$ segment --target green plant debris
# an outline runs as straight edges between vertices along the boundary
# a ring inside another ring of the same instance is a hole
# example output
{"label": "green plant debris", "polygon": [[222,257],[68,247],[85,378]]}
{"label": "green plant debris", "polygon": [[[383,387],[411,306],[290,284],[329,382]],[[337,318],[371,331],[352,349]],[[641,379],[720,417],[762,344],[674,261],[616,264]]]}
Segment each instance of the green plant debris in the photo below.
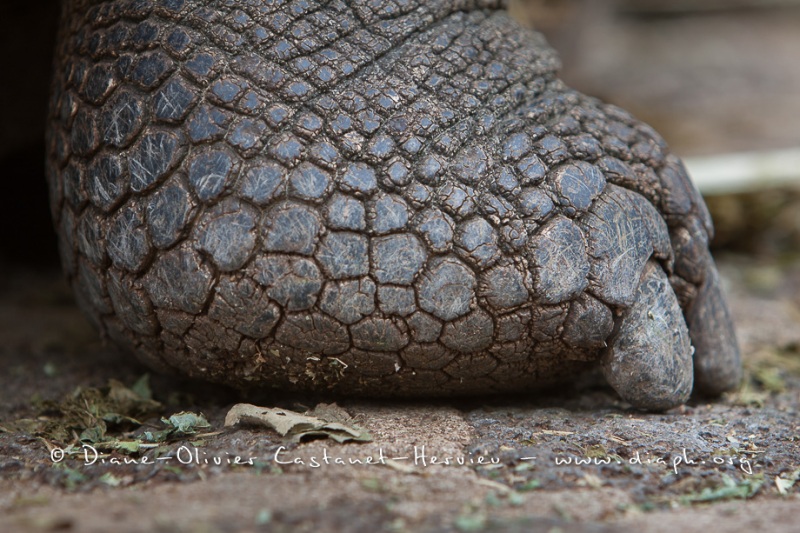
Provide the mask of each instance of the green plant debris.
{"label": "green plant debris", "polygon": [[752,497],[759,492],[764,483],[764,479],[763,475],[755,475],[738,482],[729,476],[723,476],[723,485],[716,487],[706,487],[701,491],[684,495],[680,497],[680,502],[685,505],[696,503],[705,503],[723,501],[734,499],[747,499]]}
{"label": "green plant debris", "polygon": [[501,507],[503,503],[498,495],[495,491],[489,491],[485,498],[485,503],[491,507]]}
{"label": "green plant debris", "polygon": [[791,343],[772,351],[771,355],[775,361],[775,365],[796,376],[800,376],[800,343]]}
{"label": "green plant debris", "polygon": [[462,514],[456,517],[454,524],[457,530],[466,533],[482,531],[486,528],[487,522],[487,517],[485,513],[479,512],[475,513],[470,513]]}
{"label": "green plant debris", "polygon": [[518,472],[517,473],[530,471],[535,469],[536,467],[535,463],[526,461],[518,464],[514,468],[514,472]]}
{"label": "green plant debris", "polygon": [[79,388],[59,402],[43,402],[39,415],[34,419],[21,419],[8,426],[10,430],[32,434],[43,438],[46,443],[54,442],[64,445],[68,455],[80,455],[81,449],[78,443],[89,444],[100,452],[117,452],[127,455],[137,454],[146,449],[156,448],[162,443],[196,434],[200,431],[212,427],[203,415],[190,412],[181,412],[160,420],[167,427],[159,431],[145,431],[138,437],[125,432],[142,426],[142,421],[158,414],[163,408],[161,403],[153,399],[149,383],[149,377],[146,373],[129,388],[113,378],[105,388]]}
{"label": "green plant debris", "polygon": [[521,486],[517,490],[520,492],[527,492],[531,491],[536,490],[542,487],[542,482],[538,479],[532,479],[527,481]]}
{"label": "green plant debris", "polygon": [[31,406],[37,409],[41,410],[45,402],[45,399],[40,391],[35,391],[29,398],[29,402]]}
{"label": "green plant debris", "polygon": [[199,430],[211,428],[211,425],[203,415],[185,411],[173,415],[168,418],[162,418],[161,422],[168,426],[166,429],[155,432],[144,431],[144,440],[151,443],[167,442],[167,441],[197,434]]}
{"label": "green plant debris", "polygon": [[153,400],[151,387],[150,385],[149,374],[144,374],[129,388],[134,394],[143,399],[148,400]]}
{"label": "green plant debris", "polygon": [[488,492],[485,498],[485,501],[488,506],[498,508],[506,506],[516,507],[521,506],[524,502],[524,496],[515,491],[500,492],[492,490]]}
{"label": "green plant debris", "polygon": [[79,470],[70,467],[63,463],[59,463],[53,466],[62,472],[62,476],[58,480],[67,490],[72,491],[88,481],[88,477]]}
{"label": "green plant debris", "polygon": [[[723,447],[717,448],[711,451],[711,457],[734,457],[738,456],[742,453],[740,449],[735,446],[730,447]],[[729,438],[727,442],[731,442]],[[738,441],[735,442],[738,444]]]}
{"label": "green plant debris", "polygon": [[173,474],[179,476],[183,475],[184,471],[183,469],[177,466],[171,465],[168,465],[164,466],[163,470]]}
{"label": "green plant debris", "polygon": [[734,405],[745,407],[751,407],[762,408],[769,398],[770,394],[762,391],[756,390],[754,386],[747,380],[745,381],[739,390],[730,394],[730,399]]}
{"label": "green plant debris", "polygon": [[109,445],[113,450],[119,451],[126,454],[134,454],[139,452],[143,447],[141,442],[137,440],[125,441],[118,440],[110,442]]}
{"label": "green plant debris", "polygon": [[788,495],[791,490],[800,478],[800,469],[797,469],[792,472],[785,475],[786,477],[776,476],[775,480],[775,484],[779,494],[784,495]]}
{"label": "green plant debris", "polygon": [[629,506],[625,506],[619,510],[624,511],[628,509],[636,509],[641,512],[646,513],[654,511],[659,508],[657,504],[653,502],[646,502],[636,505]]}
{"label": "green plant debris", "polygon": [[772,346],[761,349],[746,364],[746,369],[750,379],[745,382],[745,389],[748,385],[768,393],[781,393],[787,390],[786,379],[790,376],[800,376],[800,346],[794,343],[781,346]]}
{"label": "green plant debris", "polygon": [[754,357],[755,360],[762,364],[779,368],[791,374],[800,376],[800,343],[792,342],[783,345],[766,347],[759,351]]}
{"label": "green plant debris", "polygon": [[584,453],[585,457],[590,458],[604,459],[609,456],[607,449],[601,444],[596,444],[588,447],[584,449]]}
{"label": "green plant debris", "polygon": [[760,367],[754,371],[753,376],[755,380],[765,391],[773,393],[780,393],[786,391],[786,383],[780,369],[775,367]]}
{"label": "green plant debris", "polygon": [[255,520],[255,526],[264,526],[270,524],[272,520],[273,515],[271,510],[266,508],[260,510],[257,514]]}
{"label": "green plant debris", "polygon": [[283,474],[283,470],[280,466],[275,464],[273,461],[261,460],[255,459],[251,468],[256,474],[260,475],[264,473],[274,475],[278,475]]}
{"label": "green plant debris", "polygon": [[525,502],[525,497],[517,492],[510,492],[507,496],[508,503],[512,506],[517,507],[521,506]]}
{"label": "green plant debris", "polygon": [[385,488],[381,480],[377,478],[366,478],[361,481],[361,485],[364,490],[370,492],[378,493],[385,492]]}
{"label": "green plant debris", "polygon": [[235,404],[226,415],[225,426],[228,427],[243,424],[268,427],[278,432],[281,436],[290,437],[293,442],[299,442],[304,439],[319,437],[325,437],[330,438],[340,443],[353,441],[358,442],[372,442],[372,437],[365,429],[352,425],[347,425],[337,421],[331,421],[324,418],[302,414],[284,409],[261,407],[249,404]]}
{"label": "green plant debris", "polygon": [[149,395],[148,375],[143,375],[130,389],[117,380],[109,380],[108,386],[101,388],[79,388],[59,402],[45,401],[36,419],[20,419],[9,425],[10,429],[31,434],[61,443],[80,441],[94,444],[109,440],[107,434],[110,429],[119,430],[131,429],[142,425],[141,419],[145,419],[157,414],[163,406]]}
{"label": "green plant debris", "polygon": [[43,371],[46,377],[50,378],[54,377],[58,375],[58,368],[55,364],[51,362],[47,362],[43,367]]}
{"label": "green plant debris", "polygon": [[101,475],[98,481],[106,485],[113,487],[117,487],[122,484],[123,480],[109,472]]}

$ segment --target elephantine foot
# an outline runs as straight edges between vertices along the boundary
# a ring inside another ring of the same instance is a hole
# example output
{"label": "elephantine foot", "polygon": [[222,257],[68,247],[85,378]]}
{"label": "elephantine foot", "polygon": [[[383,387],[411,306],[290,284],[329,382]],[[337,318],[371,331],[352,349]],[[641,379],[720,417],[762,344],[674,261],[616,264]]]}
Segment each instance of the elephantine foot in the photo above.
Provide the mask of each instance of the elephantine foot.
{"label": "elephantine foot", "polygon": [[660,410],[685,402],[695,381],[703,391],[716,394],[736,386],[741,374],[737,344],[707,242],[713,228],[704,204],[681,164],[656,132],[627,113],[567,87],[558,78],[559,59],[540,34],[521,28],[506,15],[500,0],[303,0],[234,2],[219,0],[63,0],[48,129],[48,181],[64,269],[80,305],[102,335],[157,369],[245,388],[266,387],[341,395],[422,396],[524,391],[566,380],[599,365],[620,396],[639,408]]}

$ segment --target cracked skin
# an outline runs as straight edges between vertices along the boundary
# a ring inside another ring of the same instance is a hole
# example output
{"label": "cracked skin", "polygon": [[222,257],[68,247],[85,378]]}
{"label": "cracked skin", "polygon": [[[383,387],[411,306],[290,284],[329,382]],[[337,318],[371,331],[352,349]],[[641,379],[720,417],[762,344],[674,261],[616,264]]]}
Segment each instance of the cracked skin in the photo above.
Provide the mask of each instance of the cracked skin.
{"label": "cracked skin", "polygon": [[539,34],[519,27],[493,0],[247,0],[63,0],[49,119],[47,172],[63,267],[82,308],[101,334],[154,368],[232,385],[379,397],[448,395],[533,390],[598,366],[623,399],[642,409],[662,410],[684,403],[693,389],[714,395],[737,386],[741,373],[739,350],[708,242],[713,223],[683,166],[657,133],[622,110],[576,92],[557,79],[558,57]]}

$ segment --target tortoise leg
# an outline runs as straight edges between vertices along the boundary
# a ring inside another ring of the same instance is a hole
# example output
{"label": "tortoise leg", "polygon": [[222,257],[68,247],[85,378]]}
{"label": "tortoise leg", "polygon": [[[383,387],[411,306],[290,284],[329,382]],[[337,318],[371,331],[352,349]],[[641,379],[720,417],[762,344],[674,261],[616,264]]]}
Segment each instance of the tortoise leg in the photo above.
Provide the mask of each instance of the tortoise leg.
{"label": "tortoise leg", "polygon": [[719,275],[713,261],[709,259],[704,282],[700,287],[697,295],[687,310],[686,317],[692,342],[696,350],[694,358],[694,373],[697,390],[703,394],[717,395],[737,387],[742,378],[742,369],[740,353],[728,307],[722,291]]}
{"label": "tortoise leg", "polygon": [[667,277],[660,266],[655,261],[648,261],[640,278],[633,305],[628,308],[608,342],[608,347],[602,358],[602,369],[607,380],[622,398],[637,408],[656,411],[665,410],[682,404],[689,398],[693,385],[693,351],[687,326],[677,298]]}

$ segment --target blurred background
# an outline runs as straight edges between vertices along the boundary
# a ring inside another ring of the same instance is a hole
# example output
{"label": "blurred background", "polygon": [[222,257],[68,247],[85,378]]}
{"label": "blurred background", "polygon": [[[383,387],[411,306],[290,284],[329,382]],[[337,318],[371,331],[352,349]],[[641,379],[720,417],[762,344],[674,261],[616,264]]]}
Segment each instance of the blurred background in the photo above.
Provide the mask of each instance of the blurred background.
{"label": "blurred background", "polygon": [[[685,158],[695,180],[707,199],[717,225],[716,250],[732,250],[759,257],[783,256],[800,250],[800,0],[511,0],[511,13],[524,24],[544,32],[563,57],[563,78],[573,87],[623,107],[658,129],[677,153]],[[0,223],[4,233],[0,254],[0,270],[12,264],[55,265],[57,261],[55,239],[50,226],[43,170],[44,148],[43,138],[51,56],[58,12],[58,0],[21,1],[13,0],[0,3],[0,166],[4,190],[0,198]]]}
{"label": "blurred background", "polygon": [[512,0],[512,12],[520,21],[545,33],[562,55],[564,80],[582,91],[621,106],[654,127],[684,159],[714,216],[717,232],[713,247],[763,257],[794,255],[800,248],[800,0]]}

